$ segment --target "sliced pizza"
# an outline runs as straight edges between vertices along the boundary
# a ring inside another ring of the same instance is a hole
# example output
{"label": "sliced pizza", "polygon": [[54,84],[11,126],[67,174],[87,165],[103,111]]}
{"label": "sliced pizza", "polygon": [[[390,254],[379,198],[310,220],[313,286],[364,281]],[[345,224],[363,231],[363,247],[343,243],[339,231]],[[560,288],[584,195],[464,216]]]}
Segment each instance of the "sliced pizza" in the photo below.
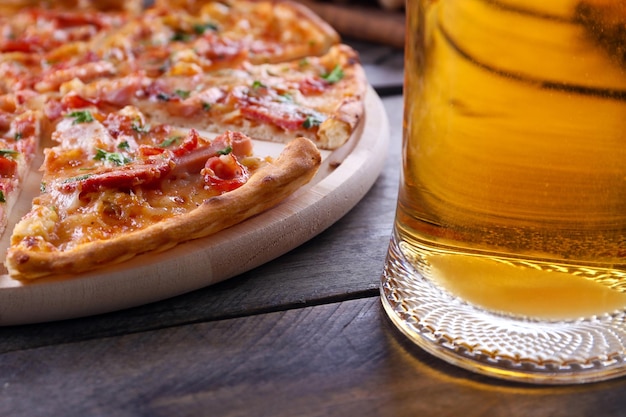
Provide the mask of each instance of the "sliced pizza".
{"label": "sliced pizza", "polygon": [[279,203],[310,180],[319,167],[321,156],[313,143],[304,138],[298,138],[288,144],[276,160],[254,156],[251,138],[241,133],[228,131],[212,139],[205,138],[195,130],[181,129],[165,124],[148,124],[144,115],[134,107],[127,107],[115,113],[101,114],[97,108],[85,108],[67,113],[52,135],[58,146],[46,149],[43,167],[42,194],[33,201],[32,209],[15,227],[5,263],[12,277],[22,279],[32,279],[51,274],[76,273],[123,261],[143,252],[166,249],[186,240],[203,237],[238,223]]}
{"label": "sliced pizza", "polygon": [[[204,48],[203,36],[217,34],[221,37],[245,46],[252,63],[265,63],[280,62],[324,54],[332,46],[340,42],[340,37],[332,27],[309,9],[294,1],[250,0],[227,0],[223,1],[201,0],[157,0],[155,10],[165,10],[169,21],[175,30],[174,39],[194,44],[194,48]],[[179,10],[178,17],[171,11]]]}
{"label": "sliced pizza", "polygon": [[[257,0],[155,0],[153,6],[139,13],[143,0],[10,0],[0,5],[0,231],[4,229],[11,206],[16,201],[39,145],[43,150],[41,194],[32,201],[32,209],[14,227],[5,263],[10,276],[23,281],[54,274],[78,273],[119,262],[147,251],[162,250],[189,239],[202,237],[234,225],[279,203],[312,179],[321,161],[319,149],[337,149],[351,137],[363,115],[367,82],[356,51],[341,43],[336,31],[305,7],[291,1]],[[287,144],[277,159],[253,154],[253,139]]]}
{"label": "sliced pizza", "polygon": [[307,137],[321,149],[336,149],[349,139],[364,112],[363,104],[366,91],[366,80],[356,52],[346,45],[335,45],[325,55],[276,64],[245,64],[237,68],[185,76],[162,76],[156,79],[137,73],[121,78],[103,79],[90,83],[85,83],[75,80],[62,86],[60,90],[69,93],[58,100],[51,100],[47,105],[46,113],[53,119],[69,109],[90,104],[105,108],[130,104],[139,107],[152,119],[214,131],[229,129],[241,130],[258,139],[270,141],[287,142],[296,137]]}
{"label": "sliced pizza", "polygon": [[3,233],[6,227],[8,217],[21,191],[21,186],[29,171],[32,163],[37,153],[41,130],[40,125],[40,114],[24,107],[19,96],[11,94],[0,96],[0,233]]}

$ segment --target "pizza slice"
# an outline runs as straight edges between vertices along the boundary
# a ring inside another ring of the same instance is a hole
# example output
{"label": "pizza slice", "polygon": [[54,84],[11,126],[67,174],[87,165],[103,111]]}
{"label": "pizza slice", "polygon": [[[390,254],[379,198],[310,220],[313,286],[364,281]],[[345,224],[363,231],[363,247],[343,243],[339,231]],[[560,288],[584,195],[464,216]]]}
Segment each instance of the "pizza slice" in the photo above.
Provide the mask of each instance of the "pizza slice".
{"label": "pizza slice", "polygon": [[39,8],[28,8],[17,11],[13,14],[0,14],[0,52],[46,53],[67,44],[77,42],[88,42],[100,34],[114,30],[120,27],[129,20],[130,14],[122,12],[103,12],[96,10],[55,9],[51,10]]}
{"label": "pizza slice", "polygon": [[228,131],[210,139],[191,129],[179,129],[167,124],[150,124],[142,113],[132,106],[106,115],[93,106],[70,110],[58,124],[52,138],[59,144],[44,151],[42,194],[33,200],[32,210],[15,226],[5,263],[10,275],[17,279],[32,279],[51,274],[76,273],[123,261],[144,252],[166,249],[184,241],[206,236],[238,223],[276,205],[309,181],[317,170],[322,159],[315,145],[307,139],[299,138],[289,143],[277,159],[254,156],[251,138],[241,133]]}
{"label": "pizza slice", "polygon": [[206,74],[200,70],[194,74],[161,76],[157,80],[138,73],[115,79],[104,78],[87,84],[76,80],[61,86],[60,90],[68,93],[58,100],[50,100],[46,106],[46,114],[53,119],[74,108],[93,105],[108,109],[113,106],[133,105],[140,108],[152,120],[167,120],[174,124],[190,126],[209,131],[240,130],[257,139],[280,142],[287,142],[297,137],[305,137],[311,140],[321,149],[336,149],[348,140],[363,115],[366,90],[366,79],[356,52],[346,45],[335,45],[325,55],[276,64],[245,64],[238,68],[216,71]]}
{"label": "pizza slice", "polygon": [[209,32],[215,30],[226,38],[244,43],[249,51],[249,60],[254,63],[271,63],[288,61],[309,56],[323,55],[330,47],[339,43],[340,38],[337,32],[326,22],[302,4],[292,1],[249,1],[175,0],[156,0],[156,7],[166,10],[185,10],[194,20],[194,26],[180,26],[179,33],[183,36],[189,36],[192,40],[198,28],[206,27]]}
{"label": "pizza slice", "polygon": [[205,72],[223,68],[233,68],[245,61],[255,63],[282,62],[326,53],[330,47],[339,42],[339,36],[331,27],[308,9],[296,3],[246,0],[220,2],[214,1],[202,2],[201,10],[196,13],[168,2],[161,2],[121,28],[95,40],[90,47],[96,54],[119,65],[121,73],[129,73],[140,70],[154,78],[169,74],[183,75],[189,72],[188,67],[197,68]]}
{"label": "pizza slice", "polygon": [[327,53],[319,57],[314,56],[277,64],[245,65],[238,69],[226,70],[212,73],[205,77],[163,77],[150,83],[141,106],[151,117],[162,118],[166,112],[171,120],[183,120],[198,127],[223,129],[227,126],[242,130],[255,137],[270,141],[285,142],[299,136],[310,138],[320,149],[335,149],[346,143],[363,116],[367,81],[357,53],[347,45],[340,44],[332,47]]}
{"label": "pizza slice", "polygon": [[113,76],[118,73],[117,68],[94,53],[90,46],[94,39],[117,29],[125,24],[130,17],[128,13],[118,12],[52,10],[36,9],[23,9],[11,15],[0,15],[0,93],[11,93],[27,90],[34,90],[41,93],[56,91],[62,83],[75,78],[86,81],[105,76]]}
{"label": "pizza slice", "polygon": [[32,162],[36,155],[41,131],[40,126],[40,118],[37,112],[26,109],[21,105],[19,95],[0,95],[0,234],[4,232],[7,224],[8,217],[21,191],[23,182],[29,172]]}

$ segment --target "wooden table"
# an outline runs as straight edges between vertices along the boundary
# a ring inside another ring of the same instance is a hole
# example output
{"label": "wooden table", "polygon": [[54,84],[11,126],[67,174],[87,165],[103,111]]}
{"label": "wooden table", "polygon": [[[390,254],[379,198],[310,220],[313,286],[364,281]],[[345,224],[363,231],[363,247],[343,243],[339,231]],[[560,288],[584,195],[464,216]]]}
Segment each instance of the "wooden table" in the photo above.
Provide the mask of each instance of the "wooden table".
{"label": "wooden table", "polygon": [[542,387],[502,382],[457,369],[415,348],[393,327],[382,311],[379,299],[378,284],[392,224],[399,175],[402,96],[389,85],[378,49],[363,51],[370,63],[368,70],[380,88],[391,127],[391,146],[384,172],[364,199],[347,215],[311,241],[268,264],[220,284],[161,302],[111,314],[52,323],[0,328],[0,416],[111,417],[140,416],[410,416],[465,417],[490,416],[525,417],[592,416],[605,417],[626,415],[626,378],[586,386]]}

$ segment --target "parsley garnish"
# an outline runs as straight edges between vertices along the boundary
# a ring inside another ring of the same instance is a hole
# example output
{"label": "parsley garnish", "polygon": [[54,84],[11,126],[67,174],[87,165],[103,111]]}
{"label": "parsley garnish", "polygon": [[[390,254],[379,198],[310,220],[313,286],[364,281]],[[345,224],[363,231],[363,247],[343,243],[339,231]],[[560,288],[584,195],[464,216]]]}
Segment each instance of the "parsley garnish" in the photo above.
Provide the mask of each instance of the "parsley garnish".
{"label": "parsley garnish", "polygon": [[93,116],[92,116],[91,112],[87,111],[75,111],[66,115],[66,117],[73,118],[74,118],[73,124],[86,123],[93,122],[94,120]]}
{"label": "parsley garnish", "polygon": [[195,33],[199,35],[200,35],[204,34],[207,30],[216,31],[218,30],[218,26],[212,23],[205,23],[203,24],[195,24],[193,27]]}
{"label": "parsley garnish", "polygon": [[175,89],[175,94],[179,96],[180,98],[185,99],[189,97],[190,95],[190,91],[178,89],[176,91]]}
{"label": "parsley garnish", "polygon": [[172,41],[183,41],[181,42],[187,41],[190,39],[190,35],[181,31],[178,31],[174,33],[174,34],[171,38]]}
{"label": "parsley garnish", "polygon": [[207,102],[203,102],[202,105],[203,110],[208,111],[211,109],[211,104]]}
{"label": "parsley garnish", "polygon": [[14,136],[14,139],[17,141],[23,138],[23,136],[21,132],[16,132]]}
{"label": "parsley garnish", "polygon": [[[92,176],[94,174],[85,174],[83,175],[67,178],[61,182],[64,184],[73,182],[77,182],[85,180]],[[42,183],[42,188],[43,186],[42,192],[45,191],[45,183]]]}
{"label": "parsley garnish", "polygon": [[331,72],[324,74],[320,76],[329,83],[331,84],[335,83],[339,81],[344,77],[344,73],[342,69],[338,64]]}
{"label": "parsley garnish", "polygon": [[0,156],[5,156],[12,157],[16,156],[19,152],[9,149],[0,149]]}
{"label": "parsley garnish", "polygon": [[119,143],[117,147],[119,149],[125,150],[129,150],[130,148],[129,143],[127,141],[123,141]]}
{"label": "parsley garnish", "polygon": [[148,125],[143,126],[140,119],[135,119],[131,124],[131,129],[139,133],[148,133],[150,130],[150,126]]}
{"label": "parsley garnish", "polygon": [[116,152],[109,152],[100,148],[96,148],[96,155],[94,156],[94,160],[109,162],[119,166],[127,164],[131,162],[131,159],[124,155],[120,153]]}
{"label": "parsley garnish", "polygon": [[265,88],[267,88],[261,81],[255,80],[252,84],[252,89]]}
{"label": "parsley garnish", "polygon": [[164,140],[159,146],[163,148],[169,147],[170,146],[175,143],[179,141],[184,137],[182,136],[174,136]]}
{"label": "parsley garnish", "polygon": [[218,155],[227,155],[231,153],[232,152],[232,148],[231,146],[227,146],[227,147],[221,150],[219,150],[215,153]]}
{"label": "parsley garnish", "polygon": [[315,126],[319,126],[322,122],[321,120],[314,116],[307,116],[305,120],[303,121],[302,125],[305,129],[309,129]]}
{"label": "parsley garnish", "polygon": [[0,203],[5,203],[6,201],[4,193],[1,189],[0,191]]}

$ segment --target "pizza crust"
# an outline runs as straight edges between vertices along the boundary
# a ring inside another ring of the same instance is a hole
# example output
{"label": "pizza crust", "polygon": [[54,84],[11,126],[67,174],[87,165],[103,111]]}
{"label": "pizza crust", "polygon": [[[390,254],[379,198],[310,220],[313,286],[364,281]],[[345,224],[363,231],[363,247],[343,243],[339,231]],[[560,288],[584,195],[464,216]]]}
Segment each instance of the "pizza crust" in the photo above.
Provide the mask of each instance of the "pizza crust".
{"label": "pizza crust", "polygon": [[[77,273],[124,261],[142,253],[168,249],[184,241],[205,237],[239,223],[276,205],[311,180],[321,163],[321,156],[316,146],[308,139],[298,138],[288,144],[276,161],[263,167],[252,175],[246,184],[235,190],[207,200],[198,208],[189,213],[171,218],[138,231],[119,235],[107,240],[90,242],[67,251],[50,250],[46,251],[35,251],[28,247],[28,238],[19,234],[13,234],[14,243],[8,252],[5,264],[11,276],[17,279],[34,279],[53,274]],[[39,229],[44,228],[49,233],[53,225],[44,223],[41,218],[34,217],[32,221],[25,219],[20,227],[27,233],[32,233],[34,227]],[[36,226],[32,222],[39,222]]]}

